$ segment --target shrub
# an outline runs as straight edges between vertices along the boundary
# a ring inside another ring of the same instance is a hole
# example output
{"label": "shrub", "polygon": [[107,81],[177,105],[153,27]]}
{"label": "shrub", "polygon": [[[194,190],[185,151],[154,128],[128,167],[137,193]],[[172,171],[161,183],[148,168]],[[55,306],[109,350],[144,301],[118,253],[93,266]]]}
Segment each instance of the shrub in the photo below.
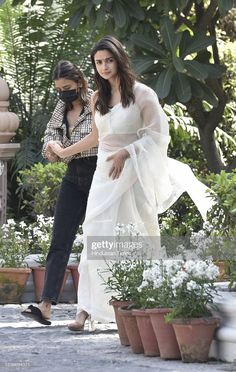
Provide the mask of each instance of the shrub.
{"label": "shrub", "polygon": [[8,219],[6,223],[1,226],[0,233],[0,267],[14,268],[23,267],[27,266],[25,262],[25,258],[29,253],[29,249],[30,237],[29,230],[27,226],[23,221],[18,223],[12,219]]}
{"label": "shrub", "polygon": [[23,208],[27,208],[27,214],[36,219],[36,216],[41,214],[47,217],[53,216],[57,196],[60,184],[66,170],[66,164],[61,162],[56,163],[49,163],[46,165],[41,164],[43,163],[38,163],[29,169],[23,170],[19,172],[18,182],[20,191],[24,197]]}

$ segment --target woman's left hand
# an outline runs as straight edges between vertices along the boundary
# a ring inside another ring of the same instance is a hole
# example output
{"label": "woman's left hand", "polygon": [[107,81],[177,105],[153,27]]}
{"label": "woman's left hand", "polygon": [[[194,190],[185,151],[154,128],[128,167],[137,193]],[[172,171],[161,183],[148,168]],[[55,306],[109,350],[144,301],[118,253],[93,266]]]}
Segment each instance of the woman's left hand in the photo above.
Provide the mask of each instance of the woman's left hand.
{"label": "woman's left hand", "polygon": [[109,173],[109,177],[112,177],[112,179],[118,179],[124,167],[125,162],[128,157],[129,157],[129,153],[127,150],[123,149],[120,150],[106,159],[108,161],[113,160],[113,163]]}
{"label": "woman's left hand", "polygon": [[66,158],[65,152],[65,148],[64,148],[57,143],[51,143],[50,145],[54,153],[59,157],[63,159]]}

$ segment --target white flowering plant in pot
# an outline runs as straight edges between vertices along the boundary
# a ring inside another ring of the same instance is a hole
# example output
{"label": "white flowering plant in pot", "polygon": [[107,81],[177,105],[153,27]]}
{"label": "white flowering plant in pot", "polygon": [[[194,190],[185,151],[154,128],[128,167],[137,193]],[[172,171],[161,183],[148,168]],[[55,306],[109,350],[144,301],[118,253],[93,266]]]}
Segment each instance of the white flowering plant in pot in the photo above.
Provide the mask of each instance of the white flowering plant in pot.
{"label": "white flowering plant in pot", "polygon": [[111,293],[111,300],[126,301],[133,301],[138,304],[140,300],[140,295],[138,288],[142,282],[143,271],[151,266],[151,260],[144,257],[142,257],[142,252],[137,252],[136,246],[135,244],[139,239],[142,236],[135,225],[131,223],[126,225],[118,223],[115,228],[117,241],[129,245],[133,248],[128,248],[127,254],[123,255],[124,252],[118,250],[116,258],[110,260],[105,258],[106,264],[106,268],[100,271],[99,274],[102,279],[106,289],[106,292]]}
{"label": "white flowering plant in pot", "polygon": [[8,219],[6,223],[1,226],[0,233],[0,267],[9,268],[16,268],[27,267],[25,259],[29,253],[30,232],[27,226],[24,221],[17,222],[12,219]]}
{"label": "white flowering plant in pot", "polygon": [[82,251],[84,247],[84,239],[83,235],[82,226],[79,226],[79,228],[74,240],[72,248],[72,252],[71,256],[73,263],[79,264],[78,263],[80,262],[80,258]]}
{"label": "white flowering plant in pot", "polygon": [[183,262],[182,260],[155,260],[150,267],[146,268],[143,272],[143,279],[141,284],[138,289],[140,296],[140,307],[147,308],[173,308],[175,301],[174,295],[172,289],[172,279],[181,269]]}
{"label": "white flowering plant in pot", "polygon": [[173,295],[174,305],[172,311],[167,316],[166,318],[169,322],[175,318],[179,318],[187,320],[193,318],[212,317],[211,309],[215,308],[213,301],[214,297],[217,293],[217,288],[215,282],[219,274],[219,268],[211,261],[193,260],[189,260],[184,262],[179,271],[175,273],[170,279],[171,283],[171,291]]}
{"label": "white flowering plant in pot", "polygon": [[52,237],[52,230],[54,219],[53,217],[46,217],[43,215],[38,215],[37,217],[37,221],[29,226],[29,228],[31,232],[31,242],[30,240],[31,248],[31,252],[39,254],[36,260],[36,262],[42,267],[46,265],[46,261],[51,241]]}

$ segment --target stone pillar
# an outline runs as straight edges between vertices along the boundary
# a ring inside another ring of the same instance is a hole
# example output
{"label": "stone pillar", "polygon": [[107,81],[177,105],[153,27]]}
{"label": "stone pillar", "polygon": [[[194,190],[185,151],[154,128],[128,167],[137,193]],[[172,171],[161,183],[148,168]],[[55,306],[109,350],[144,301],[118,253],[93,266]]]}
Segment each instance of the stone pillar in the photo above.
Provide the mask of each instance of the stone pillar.
{"label": "stone pillar", "polygon": [[14,143],[9,143],[12,137],[14,136],[19,125],[19,120],[17,115],[8,111],[9,103],[9,89],[7,84],[0,76],[0,225],[2,225],[6,220],[7,192],[7,161],[14,157],[16,151],[20,148],[20,144]]}
{"label": "stone pillar", "polygon": [[[215,296],[214,303],[217,308],[214,315],[221,319],[221,324],[216,333],[215,338],[212,343],[209,355],[211,357],[219,360],[233,363],[236,368],[236,292],[229,292],[228,286],[230,282],[223,282],[221,283],[217,283],[218,289],[219,287],[219,292],[217,296]],[[236,369],[230,369],[233,371]]]}

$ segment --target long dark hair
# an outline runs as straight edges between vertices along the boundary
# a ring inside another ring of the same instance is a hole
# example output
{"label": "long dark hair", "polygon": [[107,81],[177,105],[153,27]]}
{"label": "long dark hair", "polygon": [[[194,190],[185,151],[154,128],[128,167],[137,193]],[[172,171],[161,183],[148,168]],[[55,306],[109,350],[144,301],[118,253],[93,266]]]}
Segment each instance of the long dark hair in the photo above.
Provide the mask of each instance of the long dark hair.
{"label": "long dark hair", "polygon": [[133,91],[133,87],[135,80],[135,76],[130,66],[129,59],[121,43],[117,39],[109,35],[104,37],[99,41],[95,45],[92,50],[91,55],[91,60],[94,68],[95,74],[94,78],[98,91],[98,96],[95,105],[95,109],[99,111],[103,115],[109,112],[109,104],[111,97],[111,87],[109,81],[105,80],[98,74],[94,58],[96,53],[101,50],[108,50],[113,56],[117,63],[117,70],[120,81],[120,89],[122,106],[125,107],[129,106],[131,102],[135,102],[135,97]]}
{"label": "long dark hair", "polygon": [[83,86],[81,88],[80,91],[80,96],[79,98],[83,106],[88,103],[88,85],[84,75],[77,65],[69,61],[65,60],[60,60],[62,61],[59,61],[53,72],[53,81],[63,78],[74,81],[74,82],[79,83]]}

